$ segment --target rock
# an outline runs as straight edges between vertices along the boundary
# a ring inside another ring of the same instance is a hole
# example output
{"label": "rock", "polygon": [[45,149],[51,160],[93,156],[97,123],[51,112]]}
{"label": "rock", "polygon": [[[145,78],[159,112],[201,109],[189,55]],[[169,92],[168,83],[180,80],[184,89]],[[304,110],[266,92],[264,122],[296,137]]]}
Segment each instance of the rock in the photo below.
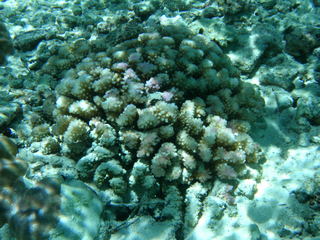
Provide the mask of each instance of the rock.
{"label": "rock", "polygon": [[235,50],[231,50],[228,54],[232,62],[236,64],[239,69],[246,73],[251,73],[255,69],[259,68],[264,59],[269,58],[276,55],[282,51],[283,46],[281,36],[278,30],[274,27],[270,25],[265,24],[256,25],[251,31],[241,33],[233,33],[237,35],[235,43],[231,43],[236,45]]}
{"label": "rock", "polygon": [[235,192],[236,195],[242,195],[250,199],[253,199],[254,195],[256,191],[256,182],[254,180],[250,179],[244,179],[246,180],[242,180],[238,186]]}
{"label": "rock", "polygon": [[14,44],[15,48],[16,48],[23,51],[28,51],[32,50],[37,47],[38,44],[43,40],[53,39],[55,35],[56,34],[52,31],[50,31],[43,29],[38,29],[40,30],[35,30],[29,31],[22,33],[15,38],[14,40]]}
{"label": "rock", "polygon": [[102,203],[96,193],[92,190],[86,185],[80,181],[72,180],[68,182],[61,185],[61,216],[58,223],[57,228],[53,230],[52,239],[59,240],[92,240],[96,238],[99,231],[100,225],[100,216],[102,212],[103,208]]}
{"label": "rock", "polygon": [[282,89],[278,89],[278,91],[275,91],[275,95],[278,107],[279,110],[281,111],[292,106],[294,101],[289,92],[286,91]]}
{"label": "rock", "polygon": [[[19,104],[14,102],[1,101],[0,99],[0,128],[3,128],[9,125],[16,116],[21,112],[21,108]],[[1,91],[0,93],[1,95]]]}
{"label": "rock", "polygon": [[142,19],[146,19],[151,15],[152,15],[155,10],[155,9],[152,4],[149,4],[145,2],[141,2],[143,3],[135,4],[133,8],[133,9],[136,15]]}
{"label": "rock", "polygon": [[1,22],[0,23],[0,65],[4,63],[5,61],[5,57],[7,54],[11,54],[13,51],[13,45],[11,40],[10,35],[5,25]]}
{"label": "rock", "polygon": [[265,85],[271,85],[280,87],[288,91],[292,90],[296,84],[297,79],[304,66],[298,63],[288,56],[283,54],[280,54],[275,57],[268,60],[266,64],[262,65],[257,76],[259,75],[260,82]]}
{"label": "rock", "polygon": [[305,26],[299,27],[295,26],[291,26],[287,29],[286,29],[284,37],[286,42],[285,50],[296,59],[301,62],[304,63],[315,48],[320,46],[319,38],[320,30],[314,27],[310,26],[311,27]]}
{"label": "rock", "polygon": [[169,240],[176,239],[174,234],[175,230],[175,226],[169,221],[157,222],[151,217],[146,216],[142,216],[133,220],[132,219],[132,224],[121,229],[117,232],[111,236],[110,240],[120,240],[118,239],[135,240],[135,239],[144,240],[156,239]]}
{"label": "rock", "polygon": [[258,225],[254,224],[251,224],[249,227],[249,228],[251,235],[251,240],[261,240],[261,235]]}

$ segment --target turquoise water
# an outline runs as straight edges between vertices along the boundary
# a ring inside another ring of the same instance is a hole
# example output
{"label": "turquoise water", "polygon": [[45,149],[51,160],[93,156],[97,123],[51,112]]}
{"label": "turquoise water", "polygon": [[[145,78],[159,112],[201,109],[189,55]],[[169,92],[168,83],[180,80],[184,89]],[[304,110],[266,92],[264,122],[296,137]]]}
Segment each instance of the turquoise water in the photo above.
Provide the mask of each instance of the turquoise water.
{"label": "turquoise water", "polygon": [[9,0],[0,2],[0,187],[0,239],[28,240],[33,239],[171,239],[317,239],[319,235],[319,190],[320,45],[319,2],[294,0],[220,1],[173,0],[151,1],[26,1]]}

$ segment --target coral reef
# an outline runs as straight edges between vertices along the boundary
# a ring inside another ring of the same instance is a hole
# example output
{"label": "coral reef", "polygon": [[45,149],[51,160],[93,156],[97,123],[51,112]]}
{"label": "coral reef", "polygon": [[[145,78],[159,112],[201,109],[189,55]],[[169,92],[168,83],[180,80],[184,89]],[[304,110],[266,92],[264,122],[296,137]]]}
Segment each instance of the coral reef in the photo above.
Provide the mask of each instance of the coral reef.
{"label": "coral reef", "polygon": [[[63,207],[64,195],[63,187],[69,188],[72,181],[86,189],[85,183],[91,186],[99,195],[99,206],[94,216],[97,223],[101,213],[100,197],[109,208],[104,207],[103,221],[109,221],[113,224],[130,217],[136,210],[142,215],[150,215],[161,222],[173,222],[174,230],[184,228],[182,235],[187,236],[197,224],[204,208],[203,202],[217,179],[227,182],[237,187],[240,180],[258,177],[252,174],[262,156],[261,148],[249,137],[250,121],[260,118],[260,109],[265,104],[257,88],[240,80],[238,71],[216,43],[202,34],[193,33],[181,17],[170,18],[162,16],[159,23],[155,23],[152,29],[137,28],[133,36],[113,39],[101,37],[88,41],[81,38],[58,47],[60,42],[43,36],[33,40],[26,36],[26,41],[43,53],[45,58],[30,66],[32,71],[37,70],[44,82],[59,79],[54,92],[42,85],[34,86],[38,94],[21,95],[25,103],[30,103],[31,108],[23,108],[24,118],[17,129],[17,134],[25,146],[16,157],[29,163],[28,178],[36,183],[26,191],[47,198],[51,196],[46,189],[46,179],[58,176],[58,181],[48,206],[40,202],[33,212],[36,217],[41,208],[48,209],[48,213],[53,215],[49,222],[39,227],[45,232],[56,224],[56,215],[52,213],[60,200]],[[8,224],[14,230],[20,219],[26,219],[22,212],[5,218],[5,223],[14,218],[16,223]],[[28,51],[21,34],[19,50]],[[45,40],[52,41],[52,52],[48,54]],[[38,220],[37,216],[34,221],[25,221],[26,228],[32,227]],[[26,193],[26,198],[32,207],[35,200]],[[125,203],[136,206],[127,208]],[[92,235],[98,234],[95,227]]]}
{"label": "coral reef", "polygon": [[[88,43],[80,42],[84,50],[74,49],[81,54],[73,56],[68,69],[56,88],[56,104],[52,113],[54,124],[50,125],[46,123],[39,124],[30,131],[32,138],[31,151],[48,155],[48,159],[21,151],[20,156],[25,157],[32,165],[37,164],[44,168],[48,164],[53,166],[53,171],[67,178],[76,178],[91,184],[100,191],[106,192],[112,202],[123,202],[138,203],[142,201],[164,200],[168,203],[149,210],[156,219],[175,221],[177,228],[184,224],[186,236],[197,223],[202,209],[202,200],[216,179],[232,182],[235,186],[239,180],[252,177],[252,167],[256,166],[262,156],[260,148],[248,134],[250,127],[249,121],[259,118],[259,109],[264,103],[257,90],[253,85],[240,81],[237,69],[233,65],[217,44],[200,34],[195,34],[189,30],[181,18],[168,18],[163,16],[155,30],[140,33],[136,38],[122,41],[104,51],[90,51]],[[60,61],[52,56],[40,71],[58,76]],[[183,216],[181,212],[184,200],[186,205]],[[68,51],[76,45],[70,47],[61,46]],[[66,61],[60,67],[65,68]]]}
{"label": "coral reef", "polygon": [[[263,239],[267,238],[306,239],[311,235],[318,236],[318,207],[319,195],[317,191],[308,192],[303,203],[297,204],[291,191],[318,166],[310,157],[319,143],[319,52],[319,11],[316,1],[293,0],[289,1],[266,0],[248,1],[151,0],[99,1],[82,0],[62,1],[31,1],[27,3],[11,0],[0,4],[0,20],[5,23],[14,39],[16,54],[10,58],[10,65],[1,68],[3,72],[0,77],[3,96],[0,102],[0,126],[3,134],[14,138],[20,149],[14,160],[30,163],[25,176],[0,170],[0,183],[13,179],[18,185],[7,187],[12,193],[1,191],[2,207],[0,239],[16,239],[3,234],[6,228],[11,228],[19,240],[28,235],[32,239],[46,238],[55,239],[78,239],[82,236],[91,239],[203,239]],[[256,141],[262,146],[268,159],[264,165],[259,164],[263,155]],[[297,149],[294,160],[288,162],[288,150]],[[15,167],[8,159],[4,158],[4,166]],[[300,144],[308,148],[301,154]],[[46,178],[58,177],[52,183]]]}
{"label": "coral reef", "polygon": [[[155,177],[187,184],[196,180],[204,182],[212,178],[216,171],[219,178],[234,179],[238,176],[239,171],[246,163],[258,161],[260,152],[246,132],[246,122],[237,121],[253,115],[251,108],[263,104],[262,100],[252,86],[240,82],[237,78],[237,71],[215,43],[208,41],[203,35],[195,35],[186,28],[181,20],[177,28],[171,22],[176,20],[163,17],[159,32],[142,33],[135,39],[128,40],[109,49],[106,54],[102,52],[90,54],[73,69],[69,70],[57,87],[58,100],[54,115],[58,123],[61,118],[70,120],[64,121],[63,128],[57,131],[63,135],[62,148],[71,154],[83,156],[85,151],[94,153],[97,145],[120,156],[117,161],[126,165],[141,161],[147,163],[149,170]],[[196,159],[192,165],[187,159],[185,166],[180,151],[192,159]],[[103,54],[110,60],[106,66],[101,60]],[[223,118],[234,119],[232,126]],[[102,143],[106,137],[108,142]],[[176,64],[174,59],[179,59]],[[204,172],[204,168],[209,170]]]}

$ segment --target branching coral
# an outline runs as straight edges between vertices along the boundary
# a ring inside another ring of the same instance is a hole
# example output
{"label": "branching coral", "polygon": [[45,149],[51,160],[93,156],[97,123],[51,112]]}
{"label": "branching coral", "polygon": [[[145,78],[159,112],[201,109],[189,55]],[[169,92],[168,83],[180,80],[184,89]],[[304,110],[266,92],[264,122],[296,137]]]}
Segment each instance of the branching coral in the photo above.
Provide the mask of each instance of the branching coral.
{"label": "branching coral", "polygon": [[[212,184],[216,178],[229,181],[233,181],[246,176],[245,170],[250,167],[248,163],[257,163],[261,154],[260,149],[247,134],[250,126],[246,120],[253,118],[256,105],[263,103],[256,90],[251,85],[242,83],[239,79],[237,71],[228,58],[216,44],[200,34],[194,34],[180,21],[162,17],[156,31],[142,33],[136,38],[124,41],[101,52],[91,52],[73,69],[68,70],[56,89],[57,103],[53,115],[56,121],[52,131],[60,141],[61,153],[77,160],[76,168],[82,180],[92,182],[99,188],[111,192],[116,199],[123,201],[139,201],[143,198],[163,197],[163,193],[169,192],[165,198],[170,201],[173,189],[189,188],[191,186],[199,188],[198,199],[207,192],[202,185]],[[198,217],[185,220],[187,225],[194,226]],[[187,212],[197,205],[200,211],[199,203],[192,202],[188,206]],[[162,218],[176,218],[164,210]],[[172,204],[181,207],[181,201]],[[186,194],[191,197],[191,187]],[[185,193],[179,192],[177,198]]]}
{"label": "branching coral", "polygon": [[[253,87],[238,81],[237,71],[218,46],[201,35],[194,35],[181,23],[173,25],[168,18],[163,18],[158,32],[142,33],[135,39],[127,40],[109,49],[106,54],[102,52],[89,54],[75,69],[70,69],[57,88],[58,99],[55,117],[60,120],[61,115],[76,118],[63,127],[64,142],[71,152],[77,151],[82,142],[84,147],[99,145],[119,154],[119,161],[127,164],[142,161],[148,166],[155,177],[181,182],[181,178],[185,178],[182,182],[202,181],[215,177],[215,171],[229,173],[229,178],[237,178],[236,170],[238,165],[244,165],[249,161],[254,162],[258,160],[259,148],[247,146],[253,142],[245,131],[241,131],[241,124],[237,124],[238,119],[246,119],[254,104],[261,104],[261,100]],[[109,135],[100,134],[101,124],[88,124],[89,119],[100,119],[115,130],[111,137],[113,144],[102,144]],[[197,179],[205,167],[209,173],[208,177]],[[229,126],[227,119],[236,119]],[[108,58],[108,63],[102,62],[103,58]],[[244,128],[249,123],[242,121]],[[169,156],[163,149],[171,152]],[[85,154],[84,150],[77,153]]]}

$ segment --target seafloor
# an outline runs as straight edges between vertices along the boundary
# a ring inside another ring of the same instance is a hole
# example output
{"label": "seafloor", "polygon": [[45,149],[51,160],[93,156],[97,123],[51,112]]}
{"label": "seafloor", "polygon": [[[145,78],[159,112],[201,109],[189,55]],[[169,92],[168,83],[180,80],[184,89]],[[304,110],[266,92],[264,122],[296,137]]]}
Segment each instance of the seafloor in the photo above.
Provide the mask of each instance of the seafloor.
{"label": "seafloor", "polygon": [[0,240],[36,240],[41,239],[64,240],[140,240],[144,239],[179,240],[235,240],[320,239],[320,18],[320,2],[316,0],[209,0],[205,1],[189,0],[76,0],[66,1],[44,0],[1,0],[0,5],[0,186]]}

